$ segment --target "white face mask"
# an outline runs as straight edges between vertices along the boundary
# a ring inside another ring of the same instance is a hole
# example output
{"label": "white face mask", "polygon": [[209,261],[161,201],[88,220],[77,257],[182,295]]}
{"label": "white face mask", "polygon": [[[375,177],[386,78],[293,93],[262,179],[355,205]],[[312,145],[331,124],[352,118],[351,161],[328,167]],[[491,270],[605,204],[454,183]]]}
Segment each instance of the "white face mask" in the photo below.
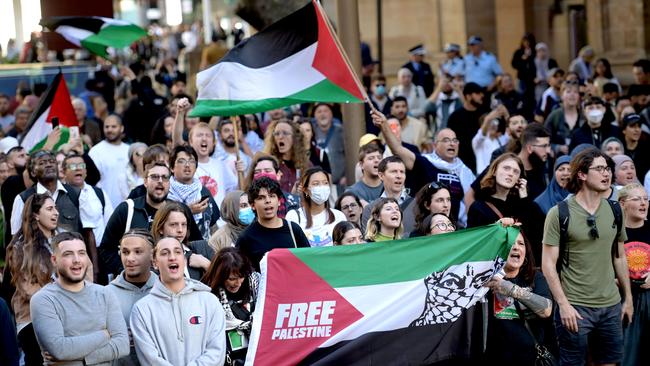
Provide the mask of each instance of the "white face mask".
{"label": "white face mask", "polygon": [[311,200],[315,203],[319,205],[324,203],[329,199],[330,193],[330,187],[325,185],[321,186],[317,186],[309,188]]}
{"label": "white face mask", "polygon": [[604,111],[603,111],[599,109],[591,109],[587,114],[587,119],[590,125],[594,125],[596,126],[600,125],[601,122],[604,116]]}

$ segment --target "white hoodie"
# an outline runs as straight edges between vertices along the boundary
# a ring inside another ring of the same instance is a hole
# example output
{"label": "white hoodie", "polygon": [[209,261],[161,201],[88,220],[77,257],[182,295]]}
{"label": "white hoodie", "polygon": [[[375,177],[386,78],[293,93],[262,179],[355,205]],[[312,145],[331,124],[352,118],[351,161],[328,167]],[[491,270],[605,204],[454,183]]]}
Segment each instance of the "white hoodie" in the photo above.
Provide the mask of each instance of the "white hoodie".
{"label": "white hoodie", "polygon": [[138,358],[142,365],[172,365],[177,366],[224,365],[226,353],[225,317],[223,309],[217,298],[210,292],[210,288],[198,281],[185,278],[186,286],[176,295],[157,279],[150,293],[135,304],[132,311],[130,320],[132,333]]}

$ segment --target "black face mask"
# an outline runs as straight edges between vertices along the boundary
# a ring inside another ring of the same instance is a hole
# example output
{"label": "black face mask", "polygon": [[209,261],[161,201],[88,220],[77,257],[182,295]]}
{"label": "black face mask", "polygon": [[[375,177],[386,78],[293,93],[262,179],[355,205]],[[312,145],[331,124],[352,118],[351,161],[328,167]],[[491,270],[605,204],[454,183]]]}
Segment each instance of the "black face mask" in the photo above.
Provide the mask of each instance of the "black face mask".
{"label": "black face mask", "polygon": [[483,104],[479,102],[473,101],[475,100],[470,100],[470,102],[475,108],[479,109],[481,108]]}

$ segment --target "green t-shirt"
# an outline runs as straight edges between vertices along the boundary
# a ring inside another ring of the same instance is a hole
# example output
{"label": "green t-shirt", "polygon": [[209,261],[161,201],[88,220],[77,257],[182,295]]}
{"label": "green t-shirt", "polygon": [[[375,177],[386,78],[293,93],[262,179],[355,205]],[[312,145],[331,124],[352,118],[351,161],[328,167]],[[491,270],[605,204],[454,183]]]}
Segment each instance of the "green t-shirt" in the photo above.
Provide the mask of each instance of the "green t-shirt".
{"label": "green t-shirt", "polygon": [[[589,233],[591,228],[587,222],[589,213],[577,203],[575,197],[569,197],[568,204],[570,217],[568,231],[568,241],[567,246],[569,258],[568,267],[564,266],[561,271],[561,281],[563,290],[569,302],[574,305],[586,306],[598,308],[612,306],[621,301],[618,289],[615,283],[615,274],[611,254],[612,244],[617,230],[613,212],[606,200],[602,199],[595,215],[599,238],[594,240]],[[560,242],[560,227],[558,217],[558,206],[549,209],[545,222],[543,244],[558,246]],[[624,223],[618,241],[625,241],[627,237]],[[568,254],[561,252],[558,261]]]}
{"label": "green t-shirt", "polygon": [[375,236],[374,240],[375,242],[390,241],[395,240],[394,237],[384,235],[380,232],[378,232]]}

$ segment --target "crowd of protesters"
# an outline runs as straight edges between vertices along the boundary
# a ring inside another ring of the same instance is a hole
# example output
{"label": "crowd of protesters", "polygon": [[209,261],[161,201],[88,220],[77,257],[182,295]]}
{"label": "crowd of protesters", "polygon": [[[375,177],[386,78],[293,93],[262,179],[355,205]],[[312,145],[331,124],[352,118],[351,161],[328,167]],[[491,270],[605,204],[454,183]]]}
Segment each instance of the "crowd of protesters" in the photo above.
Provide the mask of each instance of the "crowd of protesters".
{"label": "crowd of protesters", "polygon": [[[397,83],[389,85],[385,76],[373,73],[367,85],[372,106],[366,105],[366,133],[359,141],[358,156],[346,155],[343,145],[345,124],[339,106],[321,103],[288,107],[250,115],[204,119],[189,117],[194,97],[186,94],[186,74],[179,61],[194,29],[188,27],[182,34],[166,34],[134,44],[127,65],[98,59],[93,77],[72,101],[81,135],[54,149],[61,132],[56,127],[39,151],[27,151],[18,144],[42,92],[20,82],[14,96],[0,95],[0,175],[5,262],[0,303],[1,363],[9,365],[72,364],[233,364],[244,359],[258,293],[262,257],[272,249],[362,244],[436,235],[497,223],[521,227],[501,275],[490,281],[483,321],[487,328],[484,351],[472,360],[446,360],[460,363],[481,360],[533,366],[538,342],[565,365],[598,364],[649,365],[650,353],[641,346],[650,335],[650,268],[628,268],[625,242],[635,242],[650,256],[650,227],[647,223],[650,157],[650,60],[642,59],[630,66],[636,83],[624,89],[612,72],[610,64],[586,45],[565,72],[550,55],[548,46],[527,33],[510,61],[517,75],[505,74],[495,55],[483,49],[481,36],[469,37],[465,56],[458,44],[445,45],[446,59],[435,69],[424,61],[426,50],[420,45],[409,50],[410,60],[397,71]],[[201,67],[212,65],[227,50],[217,31],[213,43],[205,48]],[[348,159],[358,159],[356,181],[347,181],[343,170]]]}

